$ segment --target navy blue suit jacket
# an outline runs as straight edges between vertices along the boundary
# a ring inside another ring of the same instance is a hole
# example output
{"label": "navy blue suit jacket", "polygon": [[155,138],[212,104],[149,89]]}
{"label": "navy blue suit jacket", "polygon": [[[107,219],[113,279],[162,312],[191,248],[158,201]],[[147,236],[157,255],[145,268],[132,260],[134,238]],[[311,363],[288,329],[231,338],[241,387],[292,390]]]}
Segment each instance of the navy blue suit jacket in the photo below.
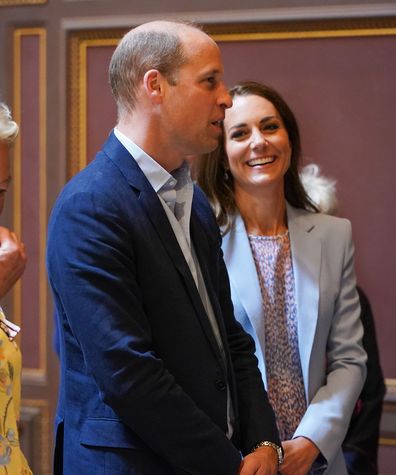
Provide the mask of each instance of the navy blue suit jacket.
{"label": "navy blue suit jacket", "polygon": [[[139,167],[112,133],[94,161],[67,184],[57,201],[50,220],[47,257],[49,278],[54,297],[59,334],[61,369],[61,384],[56,424],[55,475],[141,474],[154,475],[188,474],[201,475],[232,475],[237,473],[242,453],[246,453],[258,441],[271,440],[279,443],[273,415],[257,367],[252,340],[234,319],[227,276],[221,253],[219,232],[207,201],[197,188],[194,193],[191,221],[191,235],[226,350],[226,365],[221,355],[192,276],[158,197]],[[227,439],[227,400],[226,381],[229,382],[235,413],[235,433],[232,441]]]}

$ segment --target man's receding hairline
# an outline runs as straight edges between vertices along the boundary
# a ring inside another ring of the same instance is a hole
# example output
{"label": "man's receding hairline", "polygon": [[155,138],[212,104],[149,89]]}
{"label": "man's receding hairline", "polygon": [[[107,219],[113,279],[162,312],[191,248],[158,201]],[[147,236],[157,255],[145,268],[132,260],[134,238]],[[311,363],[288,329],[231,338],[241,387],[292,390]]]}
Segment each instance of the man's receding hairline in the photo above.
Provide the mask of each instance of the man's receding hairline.
{"label": "man's receding hairline", "polygon": [[136,27],[130,31],[131,36],[140,32],[162,32],[164,33],[171,32],[179,36],[183,31],[187,31],[201,33],[206,36],[206,34],[196,26],[181,22],[176,22],[164,20],[159,20],[146,23],[142,24]]}

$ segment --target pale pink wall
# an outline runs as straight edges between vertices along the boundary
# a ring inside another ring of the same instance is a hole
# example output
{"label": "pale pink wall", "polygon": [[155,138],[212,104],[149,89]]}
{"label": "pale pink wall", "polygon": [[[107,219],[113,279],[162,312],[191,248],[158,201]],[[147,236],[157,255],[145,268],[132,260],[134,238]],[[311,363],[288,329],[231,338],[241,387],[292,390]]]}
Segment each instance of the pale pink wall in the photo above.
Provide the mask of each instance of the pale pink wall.
{"label": "pale pink wall", "polygon": [[[395,196],[396,180],[396,148],[394,138],[396,127],[394,112],[396,108],[396,63],[393,58],[396,47],[396,36],[386,37],[373,37],[235,42],[220,43],[225,65],[226,81],[229,86],[242,79],[252,79],[269,83],[282,93],[296,113],[300,125],[305,159],[320,164],[324,173],[337,179],[340,204],[339,214],[349,218],[353,223],[358,280],[370,298],[375,316],[382,363],[386,378],[396,378],[396,360],[393,340],[396,334],[396,322],[392,292],[396,279],[395,252],[391,242],[396,226]],[[92,158],[115,123],[116,117],[115,107],[107,82],[107,68],[113,47],[96,47],[88,49],[88,107],[87,138],[88,159]],[[380,450],[380,467],[382,475],[392,475],[395,448],[382,446]]]}
{"label": "pale pink wall", "polygon": [[297,116],[300,124],[303,146],[303,152],[307,162],[313,161],[321,165],[324,173],[337,179],[340,204],[339,214],[352,220],[356,249],[356,259],[358,280],[370,298],[376,319],[382,364],[387,378],[396,378],[395,338],[396,334],[395,304],[393,297],[396,280],[396,254],[393,243],[396,226],[395,190],[396,186],[396,148],[395,141],[396,121],[395,117],[396,103],[396,36],[384,37],[311,39],[220,43],[224,59],[227,83],[231,85],[240,79],[252,79],[269,83],[279,90],[289,102]]}

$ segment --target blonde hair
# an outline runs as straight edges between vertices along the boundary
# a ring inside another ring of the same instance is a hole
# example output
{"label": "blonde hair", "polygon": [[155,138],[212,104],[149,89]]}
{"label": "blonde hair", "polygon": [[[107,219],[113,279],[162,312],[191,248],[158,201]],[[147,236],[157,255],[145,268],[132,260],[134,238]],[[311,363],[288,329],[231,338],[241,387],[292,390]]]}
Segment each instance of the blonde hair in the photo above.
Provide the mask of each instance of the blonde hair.
{"label": "blonde hair", "polygon": [[320,175],[320,167],[315,164],[310,164],[303,167],[300,172],[300,178],[306,192],[310,199],[317,207],[321,213],[334,215],[338,206],[338,202],[336,194],[336,181],[337,180]]}
{"label": "blonde hair", "polygon": [[0,102],[0,142],[7,144],[13,143],[18,133],[19,128],[16,122],[12,120],[11,112],[8,107],[5,103]]}

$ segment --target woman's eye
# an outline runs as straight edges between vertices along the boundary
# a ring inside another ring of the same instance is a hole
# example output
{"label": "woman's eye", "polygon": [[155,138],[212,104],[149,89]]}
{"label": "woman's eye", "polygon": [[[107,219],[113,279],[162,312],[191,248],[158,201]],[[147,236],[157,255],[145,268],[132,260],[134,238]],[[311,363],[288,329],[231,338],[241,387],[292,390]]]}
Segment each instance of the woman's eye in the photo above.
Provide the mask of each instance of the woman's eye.
{"label": "woman's eye", "polygon": [[269,123],[271,124],[267,124],[264,126],[264,130],[269,131],[275,131],[279,129],[279,124],[275,123]]}
{"label": "woman's eye", "polygon": [[244,131],[236,131],[232,133],[230,137],[232,139],[236,139],[240,138],[244,136]]}

